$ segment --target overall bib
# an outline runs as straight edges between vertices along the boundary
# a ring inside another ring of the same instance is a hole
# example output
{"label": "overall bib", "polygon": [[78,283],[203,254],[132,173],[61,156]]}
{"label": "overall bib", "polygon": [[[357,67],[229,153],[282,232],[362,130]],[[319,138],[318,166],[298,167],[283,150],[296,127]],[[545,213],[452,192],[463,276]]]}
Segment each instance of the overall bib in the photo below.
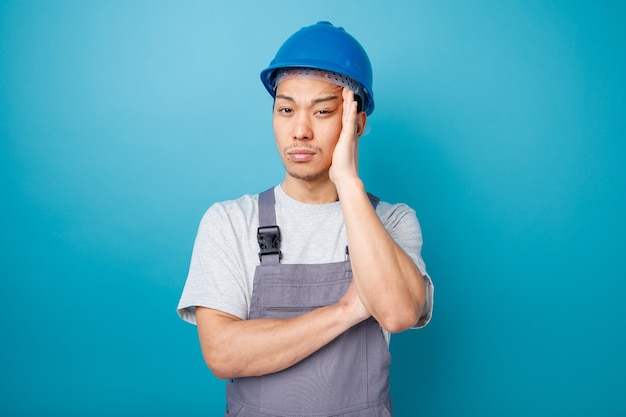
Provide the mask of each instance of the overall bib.
{"label": "overall bib", "polygon": [[[307,358],[285,370],[259,377],[245,377],[229,380],[227,384],[227,416],[247,417],[251,416],[318,417],[342,416],[349,417],[371,417],[392,416],[389,391],[389,376],[390,356],[388,347],[379,324],[371,317],[347,331]],[[280,230],[276,224],[274,192],[273,188],[259,195],[259,238],[261,264],[256,268],[254,279],[249,319],[266,318],[292,318],[321,307],[336,303],[345,293],[352,279],[351,261],[321,264],[280,264]],[[374,197],[370,196],[373,206],[379,201]]]}

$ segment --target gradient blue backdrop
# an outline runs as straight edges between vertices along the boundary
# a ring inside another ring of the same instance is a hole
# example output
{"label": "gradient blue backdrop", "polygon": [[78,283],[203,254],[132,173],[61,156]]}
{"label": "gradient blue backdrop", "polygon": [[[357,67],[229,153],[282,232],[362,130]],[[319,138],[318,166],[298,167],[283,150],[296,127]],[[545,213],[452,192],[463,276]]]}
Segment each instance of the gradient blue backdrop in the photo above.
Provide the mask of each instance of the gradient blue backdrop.
{"label": "gradient blue backdrop", "polygon": [[203,364],[194,327],[179,320],[174,310],[186,276],[193,240],[200,217],[211,202],[259,191],[282,180],[283,171],[274,148],[270,121],[271,101],[257,77],[284,39],[299,28],[324,19],[343,26],[359,39],[369,53],[375,70],[376,110],[369,120],[371,131],[362,140],[361,170],[369,190],[390,201],[404,201],[416,208],[425,236],[424,257],[437,286],[435,316],[427,329],[393,336],[392,388],[397,416],[626,416],[626,358],[624,293],[626,289],[624,197],[626,189],[624,3],[616,1],[411,1],[271,2],[241,1],[76,1],[0,1],[0,277],[0,416],[217,416],[223,412],[224,387]]}

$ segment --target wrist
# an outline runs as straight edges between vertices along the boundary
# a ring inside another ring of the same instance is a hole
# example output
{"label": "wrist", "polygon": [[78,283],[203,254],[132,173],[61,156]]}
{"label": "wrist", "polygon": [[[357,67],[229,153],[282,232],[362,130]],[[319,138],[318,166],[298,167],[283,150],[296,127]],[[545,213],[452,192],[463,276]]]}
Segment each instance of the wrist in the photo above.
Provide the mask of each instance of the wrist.
{"label": "wrist", "polygon": [[364,192],[365,190],[364,184],[362,180],[357,176],[352,177],[345,177],[340,179],[335,182],[335,186],[337,190],[340,200],[342,195],[347,195],[348,193],[352,193],[356,191],[360,191]]}
{"label": "wrist", "polygon": [[343,328],[348,329],[358,324],[369,317],[370,315],[363,305],[359,300],[342,299],[338,303],[334,305],[339,313]]}

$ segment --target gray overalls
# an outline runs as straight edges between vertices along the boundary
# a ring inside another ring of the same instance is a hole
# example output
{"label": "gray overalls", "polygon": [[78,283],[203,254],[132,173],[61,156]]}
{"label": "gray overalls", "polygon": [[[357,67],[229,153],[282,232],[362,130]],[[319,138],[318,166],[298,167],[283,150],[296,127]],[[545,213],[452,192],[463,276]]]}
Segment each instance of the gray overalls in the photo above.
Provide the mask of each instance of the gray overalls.
{"label": "gray overalls", "polygon": [[[339,416],[352,417],[370,417],[391,416],[391,401],[389,393],[389,375],[390,357],[388,347],[379,324],[371,317],[347,331],[307,358],[283,371],[259,377],[246,377],[229,380],[227,384],[227,416],[246,417],[250,416],[321,417]],[[352,279],[351,261],[322,264],[280,264],[280,230],[276,224],[274,192],[273,188],[259,195],[259,238],[261,264],[256,268],[254,279],[249,319],[264,318],[291,318],[323,306],[334,304],[344,295]],[[378,201],[374,196],[369,196],[375,208]]]}

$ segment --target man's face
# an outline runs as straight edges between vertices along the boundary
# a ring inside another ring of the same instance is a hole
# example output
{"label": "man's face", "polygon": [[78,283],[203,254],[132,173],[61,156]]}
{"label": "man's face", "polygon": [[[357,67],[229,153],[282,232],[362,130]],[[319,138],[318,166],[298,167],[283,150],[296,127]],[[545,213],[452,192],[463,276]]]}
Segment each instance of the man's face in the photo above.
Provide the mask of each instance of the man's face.
{"label": "man's face", "polygon": [[273,115],[273,126],[276,144],[287,173],[293,178],[308,181],[319,179],[328,178],[328,172],[332,162],[332,156],[342,128],[342,118],[343,106],[342,91],[343,87],[320,80],[300,78],[285,79],[277,86]]}

